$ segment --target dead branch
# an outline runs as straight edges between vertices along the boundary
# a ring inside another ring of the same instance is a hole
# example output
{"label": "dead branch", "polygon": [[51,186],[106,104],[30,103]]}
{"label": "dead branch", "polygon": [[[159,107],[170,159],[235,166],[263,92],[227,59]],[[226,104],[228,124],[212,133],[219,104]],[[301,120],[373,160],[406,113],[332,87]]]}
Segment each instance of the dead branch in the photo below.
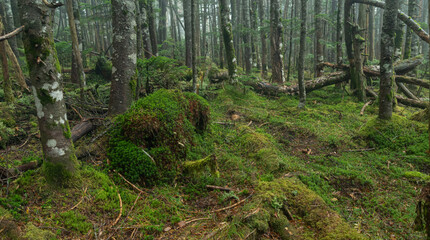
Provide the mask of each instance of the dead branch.
{"label": "dead branch", "polygon": [[23,30],[25,26],[22,26],[9,33],[2,36],[0,36],[0,42],[6,40],[15,36],[18,34]]}
{"label": "dead branch", "polygon": [[222,187],[210,185],[206,185],[206,188],[214,190],[219,190],[229,192],[235,191],[233,189],[225,187]]}
{"label": "dead branch", "polygon": [[145,194],[143,193],[147,193],[146,192],[142,190],[133,184],[129,181],[121,174],[115,170],[112,170],[116,173],[126,182],[139,192]]}
{"label": "dead branch", "polygon": [[70,209],[69,211],[74,209],[80,204],[81,204],[84,199],[86,192],[88,188],[87,186],[84,190],[84,192],[79,202]]}
{"label": "dead branch", "polygon": [[120,193],[118,193],[118,195],[120,206],[120,211],[118,216],[115,221],[110,227],[111,227],[115,226],[120,219],[122,215],[123,207],[122,201]]}
{"label": "dead branch", "polygon": [[250,194],[248,197],[234,204],[224,208],[218,209],[210,212],[213,213],[219,212],[223,211],[228,210],[237,206],[243,203],[247,200],[253,196],[253,194]]}
{"label": "dead branch", "polygon": [[360,115],[363,116],[364,114],[364,110],[365,112],[366,107],[373,103],[373,101],[370,101],[366,103],[362,108],[360,112]]}

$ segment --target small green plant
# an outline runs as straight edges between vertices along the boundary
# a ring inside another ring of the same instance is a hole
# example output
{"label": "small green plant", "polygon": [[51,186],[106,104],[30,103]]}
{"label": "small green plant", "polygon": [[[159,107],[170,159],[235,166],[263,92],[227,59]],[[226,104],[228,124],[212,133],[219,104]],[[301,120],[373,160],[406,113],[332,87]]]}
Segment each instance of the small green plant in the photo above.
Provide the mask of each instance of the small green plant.
{"label": "small green plant", "polygon": [[58,218],[56,219],[59,221],[63,223],[63,225],[69,229],[80,232],[81,234],[85,234],[91,229],[92,225],[91,223],[87,222],[87,218],[78,212],[74,211],[69,211],[61,213],[60,213]]}

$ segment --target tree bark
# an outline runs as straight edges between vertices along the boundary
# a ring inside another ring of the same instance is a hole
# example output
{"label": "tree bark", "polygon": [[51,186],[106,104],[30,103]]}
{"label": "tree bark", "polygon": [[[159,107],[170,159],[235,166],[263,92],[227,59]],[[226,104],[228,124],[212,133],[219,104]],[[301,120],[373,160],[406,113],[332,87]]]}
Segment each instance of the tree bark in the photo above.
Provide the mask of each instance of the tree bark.
{"label": "tree bark", "polygon": [[262,0],[259,0],[258,3],[259,16],[260,28],[259,33],[260,31],[261,51],[261,62],[262,74],[263,78],[267,76],[267,51],[266,38],[267,36],[264,30],[265,22],[265,13],[264,4]]}
{"label": "tree bark", "polygon": [[17,78],[17,81],[20,86],[22,89],[23,90],[27,90],[25,91],[30,92],[26,82],[25,81],[25,77],[23,73],[20,65],[17,58],[14,54],[8,42],[6,41],[4,41],[5,45],[5,50],[7,55],[9,59],[12,63],[13,68],[15,69],[15,73]]}
{"label": "tree bark", "polygon": [[72,41],[72,54],[73,54],[71,79],[73,83],[78,83],[80,88],[81,99],[85,98],[84,97],[84,86],[86,85],[85,76],[82,60],[80,45],[78,38],[78,35],[76,23],[74,17],[73,0],[67,0],[66,3],[67,12]]}
{"label": "tree bark", "polygon": [[[7,41],[1,41],[0,44],[0,51],[1,63],[3,75],[3,86],[5,101],[6,103],[10,104],[14,102],[14,97],[12,89],[12,85],[9,73],[9,69],[7,56],[6,51],[6,45]],[[4,35],[4,24],[3,26],[1,15],[0,17],[0,35]]]}
{"label": "tree bark", "polygon": [[271,32],[270,36],[271,50],[272,77],[272,82],[283,84],[285,81],[283,59],[283,55],[281,51],[282,47],[282,23],[280,17],[280,9],[279,0],[270,0],[270,26]]}
{"label": "tree bark", "polygon": [[306,103],[306,88],[304,80],[304,57],[305,51],[306,29],[307,7],[307,0],[301,0],[301,20],[300,41],[300,48],[299,52],[298,69],[298,74],[299,92],[299,96],[300,100],[299,104],[299,108],[304,108]]}
{"label": "tree bark", "polygon": [[183,0],[184,15],[185,27],[185,49],[186,47],[185,56],[186,66],[187,66],[192,69],[192,30],[191,5],[191,0]]}
{"label": "tree bark", "polygon": [[197,75],[198,75],[196,66],[197,64],[197,42],[198,40],[196,30],[197,25],[196,12],[196,1],[198,0],[191,0],[191,16],[192,22],[191,22],[192,42],[192,78],[193,92],[197,94]]}
{"label": "tree bark", "polygon": [[222,31],[224,46],[225,44],[226,60],[228,65],[228,69],[230,81],[233,84],[237,83],[237,61],[234,48],[232,28],[229,17],[230,12],[227,4],[227,0],[219,0],[220,8],[221,31]]}
{"label": "tree bark", "polygon": [[159,41],[162,45],[167,38],[167,0],[158,0],[160,12],[159,15],[158,34],[158,38],[157,38]]}
{"label": "tree bark", "polygon": [[251,38],[250,33],[251,28],[250,26],[249,5],[249,0],[242,0],[242,10],[243,28],[242,30],[243,34],[243,38],[242,36],[244,47],[245,69],[247,74],[250,74],[252,69],[251,45],[250,38]]}
{"label": "tree bark", "polygon": [[109,114],[113,116],[125,112],[131,104],[132,98],[134,92],[131,85],[135,85],[136,78],[135,74],[137,57],[137,49],[136,42],[137,38],[135,30],[137,26],[135,16],[136,6],[133,0],[112,0],[112,11],[113,33],[113,43],[112,76],[109,106]]}
{"label": "tree bark", "polygon": [[74,148],[71,141],[71,136],[63,94],[62,77],[60,73],[61,67],[59,66],[54,44],[52,25],[53,21],[52,10],[41,2],[32,0],[18,0],[21,15],[21,22],[26,26],[24,31],[23,38],[27,61],[31,78],[33,94],[34,94],[44,159],[43,167],[45,177],[49,183],[64,186],[68,186],[70,182],[78,177],[78,162],[76,158]]}
{"label": "tree bark", "polygon": [[[147,0],[145,1],[146,5],[146,8],[147,12],[150,38],[152,51],[152,55],[157,56],[158,54],[158,45],[155,23],[155,14],[154,12],[152,0]],[[188,1],[190,0],[185,0]]]}
{"label": "tree bark", "polygon": [[396,14],[399,8],[399,0],[386,0],[386,7],[384,12],[383,27],[381,39],[381,56],[380,69],[381,73],[380,82],[379,109],[379,119],[389,120],[391,119],[393,110],[394,94],[394,69],[393,65],[394,49],[395,45],[394,41],[395,37],[395,32],[397,25],[397,21]]}
{"label": "tree bark", "polygon": [[320,63],[324,62],[324,55],[322,42],[323,34],[323,28],[322,26],[323,22],[320,16],[322,13],[322,1],[315,0],[314,4],[314,8],[315,14],[314,18],[315,34],[315,76],[318,77],[322,76],[324,70],[319,68],[320,64]]}

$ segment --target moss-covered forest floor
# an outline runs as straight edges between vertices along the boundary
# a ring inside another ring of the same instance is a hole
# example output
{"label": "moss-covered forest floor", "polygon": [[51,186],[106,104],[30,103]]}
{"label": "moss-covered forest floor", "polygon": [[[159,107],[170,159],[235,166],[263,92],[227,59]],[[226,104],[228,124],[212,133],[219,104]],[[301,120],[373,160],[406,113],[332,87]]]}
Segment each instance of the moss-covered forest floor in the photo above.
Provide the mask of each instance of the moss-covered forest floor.
{"label": "moss-covered forest floor", "polygon": [[[427,239],[423,233],[414,231],[415,210],[421,188],[430,180],[430,160],[425,152],[428,148],[427,125],[409,119],[415,110],[398,107],[392,123],[376,121],[377,105],[372,104],[360,115],[363,104],[334,86],[309,93],[306,110],[299,110],[297,97],[265,98],[248,89],[227,87],[205,94],[211,108],[211,118],[208,131],[194,136],[193,155],[188,155],[193,161],[214,154],[217,159],[219,178],[208,169],[191,174],[181,174],[172,183],[149,187],[128,184],[119,174],[107,169],[108,123],[102,122],[97,130],[75,143],[81,162],[81,182],[68,189],[53,189],[46,185],[40,168],[28,171],[8,183],[4,182],[0,191],[0,238],[7,239],[165,239]],[[2,127],[15,133],[6,150],[0,150],[1,164],[10,168],[32,161],[41,161],[41,151],[38,139],[36,120],[30,98],[24,97],[14,109],[10,109],[10,117],[2,113]],[[207,185],[226,187],[228,191],[209,189]]]}

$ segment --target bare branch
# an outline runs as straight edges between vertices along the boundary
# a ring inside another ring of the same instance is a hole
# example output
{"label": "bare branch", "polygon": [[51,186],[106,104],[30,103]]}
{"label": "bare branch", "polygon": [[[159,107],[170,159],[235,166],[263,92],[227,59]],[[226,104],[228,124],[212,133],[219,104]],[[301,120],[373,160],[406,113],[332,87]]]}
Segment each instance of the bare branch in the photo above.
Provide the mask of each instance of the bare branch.
{"label": "bare branch", "polygon": [[0,42],[6,40],[15,36],[21,32],[24,28],[24,26],[22,26],[13,31],[9,33],[2,36],[0,36]]}

